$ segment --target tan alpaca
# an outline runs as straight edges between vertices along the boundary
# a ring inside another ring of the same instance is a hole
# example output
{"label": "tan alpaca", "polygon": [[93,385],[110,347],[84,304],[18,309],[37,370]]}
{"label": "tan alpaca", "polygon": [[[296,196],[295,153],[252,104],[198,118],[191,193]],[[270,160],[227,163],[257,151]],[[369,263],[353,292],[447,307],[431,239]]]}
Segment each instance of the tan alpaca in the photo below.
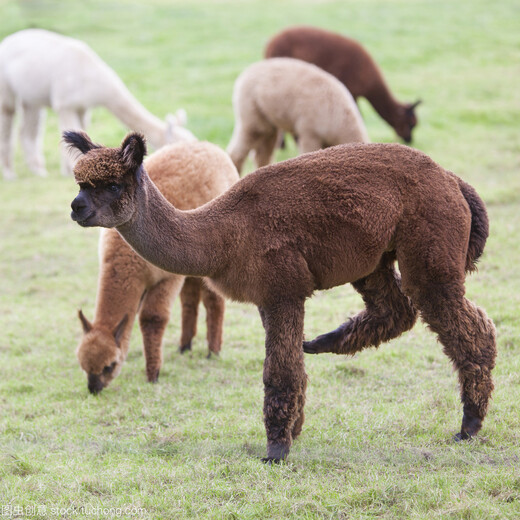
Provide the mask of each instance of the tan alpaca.
{"label": "tan alpaca", "polygon": [[254,150],[256,165],[259,167],[270,164],[279,133],[288,131],[296,137],[300,154],[343,143],[369,141],[365,126],[353,97],[345,86],[334,77],[316,66],[302,61],[290,58],[274,58],[261,61],[249,66],[236,80],[233,95],[233,104],[235,116],[235,125],[232,137],[227,149],[239,173],[250,150]]}
{"label": "tan alpaca", "polygon": [[[132,95],[114,71],[90,48],[84,42],[40,29],[26,29],[6,37],[0,44],[0,162],[6,179],[15,178],[13,166],[13,145],[12,132],[15,110],[19,104],[23,114],[20,137],[26,161],[31,171],[37,175],[43,176],[47,175],[44,158],[41,151],[43,107],[51,107],[58,114],[60,130],[86,129],[89,109],[96,106],[102,106],[108,109],[129,128],[144,133],[154,147],[158,148],[168,143],[186,139],[191,140],[195,137],[184,127],[186,117],[184,111],[179,111],[164,122],[153,115]],[[70,154],[62,152],[62,173],[71,174],[73,165]]]}
{"label": "tan alpaca", "polygon": [[[181,211],[168,203],[141,166],[146,149],[144,138],[136,133],[128,135],[119,148],[105,148],[94,144],[85,133],[69,132],[63,139],[84,154],[73,169],[81,191],[72,203],[72,218],[82,226],[115,227],[130,245],[151,263],[171,272],[208,277],[208,283],[225,296],[257,305],[266,333],[263,379],[265,388],[264,419],[267,436],[267,462],[285,459],[292,443],[302,430],[307,379],[303,353],[352,354],[396,337],[414,325],[418,312],[435,333],[458,372],[464,414],[458,439],[468,439],[479,431],[486,415],[493,386],[491,373],[496,361],[495,327],[484,311],[465,298],[465,278],[483,252],[490,228],[484,203],[472,187],[416,149],[397,144],[347,144],[311,153],[259,169],[239,181],[221,196],[194,211]],[[304,341],[304,303],[314,292],[350,282],[363,298],[366,308],[335,330],[310,341]]]}
{"label": "tan alpaca", "polygon": [[347,87],[355,100],[360,96],[365,97],[372,105],[377,112],[396,132],[408,144],[412,139],[412,130],[417,124],[417,117],[414,111],[420,101],[413,103],[402,103],[396,100],[389,88],[379,67],[364,47],[358,42],[350,38],[315,27],[297,26],[285,29],[271,38],[266,47],[265,52],[265,58],[282,57],[290,57],[306,61],[314,64],[336,77]]}
{"label": "tan alpaca", "polygon": [[[218,354],[221,348],[224,299],[205,287],[201,278],[186,277],[164,271],[148,263],[135,253],[114,229],[103,229],[99,241],[100,267],[94,323],[89,322],[80,310],[79,314],[83,327],[84,335],[77,349],[77,355],[80,365],[87,375],[89,390],[93,393],[99,392],[117,376],[127,355],[134,319],[138,312],[143,341],[147,378],[151,382],[157,381],[162,363],[162,337],[170,316],[172,302],[180,292],[182,307],[182,331],[180,345],[181,352],[191,349],[191,341],[196,332],[197,310],[201,296],[207,312],[207,333],[209,353]],[[215,145],[202,142],[186,142],[166,146],[153,154],[145,163],[148,173],[167,199],[178,207],[186,210],[200,206],[227,190],[239,177],[228,155]]]}

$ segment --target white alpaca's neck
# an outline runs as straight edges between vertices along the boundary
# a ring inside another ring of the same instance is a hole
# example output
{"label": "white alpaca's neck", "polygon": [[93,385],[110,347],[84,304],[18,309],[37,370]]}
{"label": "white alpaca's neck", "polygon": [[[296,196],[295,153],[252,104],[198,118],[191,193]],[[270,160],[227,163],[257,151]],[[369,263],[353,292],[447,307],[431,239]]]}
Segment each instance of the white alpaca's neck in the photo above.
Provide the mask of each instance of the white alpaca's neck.
{"label": "white alpaca's neck", "polygon": [[225,260],[217,255],[223,250],[215,224],[205,222],[196,211],[179,211],[166,200],[147,175],[144,173],[136,197],[139,204],[131,221],[117,227],[120,234],[137,253],[150,263],[168,272],[189,276],[212,277]]}
{"label": "white alpaca's neck", "polygon": [[162,121],[147,110],[130,92],[122,82],[118,82],[117,92],[113,95],[108,96],[105,102],[105,106],[109,110],[130,129],[144,134],[150,142],[154,148],[158,148],[166,144],[166,123]]}

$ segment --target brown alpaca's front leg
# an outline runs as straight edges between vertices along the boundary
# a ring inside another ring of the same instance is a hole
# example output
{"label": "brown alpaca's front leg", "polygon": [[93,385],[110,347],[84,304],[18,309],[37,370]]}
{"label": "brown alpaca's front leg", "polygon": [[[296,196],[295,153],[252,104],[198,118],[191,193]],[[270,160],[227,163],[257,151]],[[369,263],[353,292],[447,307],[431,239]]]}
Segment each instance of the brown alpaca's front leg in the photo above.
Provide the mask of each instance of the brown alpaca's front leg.
{"label": "brown alpaca's front leg", "polygon": [[192,338],[196,335],[197,329],[198,309],[201,296],[201,288],[202,280],[194,277],[186,277],[180,293],[180,297],[182,309],[182,323],[180,345],[179,351],[183,353],[192,349]]}
{"label": "brown alpaca's front leg", "polygon": [[202,297],[203,303],[206,309],[207,336],[208,348],[208,358],[210,358],[212,354],[218,356],[221,349],[223,333],[223,325],[225,306],[225,301],[222,297],[206,287],[204,285],[201,280],[202,286]]}
{"label": "brown alpaca's front leg", "polygon": [[277,463],[285,459],[289,453],[293,438],[299,434],[303,425],[306,383],[307,378],[304,367],[303,353],[301,346],[303,335],[304,301],[296,301],[277,304],[260,310],[266,334],[266,354],[263,377],[265,393],[264,404],[264,420],[267,436],[267,457],[262,460],[269,463]]}
{"label": "brown alpaca's front leg", "polygon": [[338,354],[353,354],[370,346],[378,346],[382,343],[398,336],[402,333],[412,328],[417,318],[417,312],[410,300],[401,290],[401,280],[393,265],[395,258],[394,253],[388,253],[383,256],[377,269],[370,275],[353,283],[353,287],[360,293],[366,306],[364,310],[333,331],[319,336],[314,340],[303,343],[304,353],[315,354],[328,352]]}
{"label": "brown alpaca's front leg", "polygon": [[162,364],[162,341],[165,329],[169,321],[172,301],[179,292],[183,277],[172,277],[158,283],[146,292],[143,300],[139,316],[140,326],[143,338],[143,344],[146,363],[146,368],[147,380],[154,383],[157,382]]}

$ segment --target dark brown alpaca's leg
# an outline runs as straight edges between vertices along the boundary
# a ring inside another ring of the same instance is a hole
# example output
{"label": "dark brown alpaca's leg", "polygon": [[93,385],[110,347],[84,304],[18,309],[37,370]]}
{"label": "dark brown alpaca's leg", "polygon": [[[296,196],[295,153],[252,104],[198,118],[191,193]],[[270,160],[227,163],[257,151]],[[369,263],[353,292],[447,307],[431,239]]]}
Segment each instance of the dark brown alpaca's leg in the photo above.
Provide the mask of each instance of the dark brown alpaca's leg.
{"label": "dark brown alpaca's leg", "polygon": [[211,290],[204,286],[201,279],[202,289],[202,297],[203,303],[206,309],[207,339],[209,352],[208,353],[208,358],[213,354],[218,355],[221,349],[223,333],[223,323],[225,307],[225,302],[223,298]]}
{"label": "dark brown alpaca's leg", "polygon": [[267,436],[267,456],[263,461],[268,462],[279,462],[287,457],[294,437],[300,433],[303,423],[303,410],[305,402],[306,376],[304,368],[303,352],[301,346],[303,335],[304,301],[277,304],[261,310],[261,314],[266,334],[266,354],[263,377],[265,390],[264,411],[264,419]]}
{"label": "dark brown alpaca's leg", "polygon": [[180,352],[183,353],[192,349],[192,338],[196,335],[197,329],[198,308],[201,297],[201,280],[193,277],[186,277],[180,294],[182,319],[182,324],[180,346]]}
{"label": "dark brown alpaca's leg", "polygon": [[304,342],[304,352],[314,354],[328,352],[339,354],[352,354],[370,346],[376,346],[397,336],[413,327],[416,320],[417,312],[410,300],[402,291],[400,277],[394,268],[395,254],[388,253],[383,256],[377,269],[370,275],[353,283],[353,287],[360,293],[367,308],[358,314],[332,332],[319,336],[312,341]]}
{"label": "dark brown alpaca's leg", "polygon": [[444,352],[452,361],[458,372],[463,412],[461,431],[456,436],[456,440],[469,439],[480,430],[488,409],[489,401],[494,387],[491,373],[495,365],[496,350],[495,327],[484,311],[465,298],[463,287],[435,286],[426,291],[415,301],[421,312],[422,318],[437,335],[444,348]]}
{"label": "dark brown alpaca's leg", "polygon": [[147,378],[149,382],[157,382],[162,364],[162,340],[170,315],[172,301],[179,291],[182,281],[182,277],[174,277],[160,282],[148,290],[145,294],[141,307],[139,315],[140,326],[143,338]]}

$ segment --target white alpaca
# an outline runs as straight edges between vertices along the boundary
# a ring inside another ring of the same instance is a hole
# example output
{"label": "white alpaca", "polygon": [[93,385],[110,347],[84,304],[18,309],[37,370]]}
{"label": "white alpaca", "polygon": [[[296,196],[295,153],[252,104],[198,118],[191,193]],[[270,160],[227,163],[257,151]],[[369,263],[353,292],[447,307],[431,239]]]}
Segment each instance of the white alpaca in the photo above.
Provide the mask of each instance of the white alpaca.
{"label": "white alpaca", "polygon": [[233,104],[235,115],[235,125],[233,134],[227,150],[239,172],[250,150],[254,150],[257,168],[269,164],[278,138],[278,132],[291,132],[297,139],[300,154],[335,145],[352,142],[369,142],[364,123],[354,100],[347,88],[332,75],[312,64],[292,58],[273,58],[255,63],[244,70],[235,82],[233,97]]}
{"label": "white alpaca", "polygon": [[[30,170],[37,175],[43,176],[47,174],[41,148],[43,107],[49,106],[58,113],[60,130],[73,129],[83,129],[87,126],[89,109],[96,106],[104,106],[129,128],[144,133],[154,148],[158,148],[169,142],[185,139],[195,139],[192,133],[181,126],[185,123],[185,111],[178,111],[176,116],[168,116],[165,123],[145,109],[129,91],[114,71],[91,49],[84,42],[40,29],[26,29],[8,36],[0,44],[0,161],[6,179],[15,178],[13,167],[13,121],[16,107],[21,108],[23,113],[20,136],[25,157]],[[72,173],[73,159],[62,149],[62,174]]]}

